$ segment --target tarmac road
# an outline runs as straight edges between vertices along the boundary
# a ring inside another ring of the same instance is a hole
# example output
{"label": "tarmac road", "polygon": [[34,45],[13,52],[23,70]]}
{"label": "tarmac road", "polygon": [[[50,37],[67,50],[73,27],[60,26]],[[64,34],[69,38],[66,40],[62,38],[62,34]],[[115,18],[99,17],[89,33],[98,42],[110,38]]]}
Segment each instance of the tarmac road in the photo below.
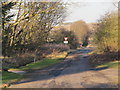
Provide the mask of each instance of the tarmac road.
{"label": "tarmac road", "polygon": [[9,87],[12,88],[113,88],[118,87],[117,85],[113,84],[114,80],[116,80],[119,78],[115,78],[118,74],[117,69],[102,69],[98,70],[94,69],[90,66],[88,57],[88,52],[91,52],[92,50],[92,48],[82,48],[84,49],[77,50],[74,52],[69,54],[65,60],[64,61],[64,62],[58,64],[44,69],[43,70],[39,70],[29,73],[26,74],[26,79],[14,84]]}

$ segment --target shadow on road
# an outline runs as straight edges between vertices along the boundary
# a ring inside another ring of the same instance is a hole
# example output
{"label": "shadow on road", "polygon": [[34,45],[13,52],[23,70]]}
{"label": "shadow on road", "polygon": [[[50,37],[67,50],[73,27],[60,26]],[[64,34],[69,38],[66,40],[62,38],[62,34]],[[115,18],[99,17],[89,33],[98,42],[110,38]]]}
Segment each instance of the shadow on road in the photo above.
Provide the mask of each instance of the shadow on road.
{"label": "shadow on road", "polygon": [[[107,67],[103,68],[96,68],[98,69],[91,68],[91,65],[89,64],[88,55],[87,53],[91,52],[93,50],[90,48],[84,48],[86,49],[81,49],[71,53],[68,56],[69,57],[64,60],[66,61],[61,63],[60,63],[56,65],[46,68],[42,70],[35,71],[30,73],[25,74],[25,77],[28,78],[19,82],[13,84],[18,84],[32,82],[37,81],[46,80],[57,77],[70,74],[80,73],[88,71],[97,71],[105,69],[107,69]],[[73,58],[68,58],[70,57],[71,57]],[[98,85],[97,87],[99,87]]]}

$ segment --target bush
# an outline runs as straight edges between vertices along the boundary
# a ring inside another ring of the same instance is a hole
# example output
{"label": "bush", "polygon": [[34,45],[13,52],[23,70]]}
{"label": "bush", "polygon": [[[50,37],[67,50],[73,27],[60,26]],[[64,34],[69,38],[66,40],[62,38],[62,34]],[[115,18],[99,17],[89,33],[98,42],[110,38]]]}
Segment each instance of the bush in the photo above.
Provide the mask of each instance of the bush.
{"label": "bush", "polygon": [[67,46],[68,44],[71,49],[76,49],[79,45],[78,39],[75,35],[74,32],[66,30],[67,29],[61,28],[60,29],[56,31],[56,30],[52,32],[51,31],[52,35],[51,33],[49,37],[49,42],[52,43],[63,44],[64,42],[64,37],[68,37],[68,42]]}
{"label": "bush", "polygon": [[108,52],[110,53],[104,53],[98,54],[94,53],[96,54],[92,54],[89,56],[90,62],[91,63],[94,65],[98,65],[103,64],[110,61],[118,61],[119,60],[117,51],[116,53],[112,52]]}
{"label": "bush", "polygon": [[13,56],[15,57],[10,57],[2,59],[2,67],[3,65],[2,69],[6,71],[10,68],[17,68],[21,66],[23,66],[34,61],[34,57],[33,53],[24,53],[24,54]]}
{"label": "bush", "polygon": [[39,58],[42,57],[42,58],[48,55],[49,54],[56,52],[61,52],[69,50],[71,48],[67,45],[61,44],[45,44],[41,46],[37,49],[36,53],[37,52],[36,54],[38,58],[39,56]]}
{"label": "bush", "polygon": [[118,41],[119,43],[118,34],[118,14],[116,13],[109,13],[111,14],[107,14],[104,16],[103,17],[98,23],[98,26],[96,32],[94,36],[95,36],[94,39],[95,42],[98,47],[99,52],[100,51],[107,52],[117,52],[119,51],[119,47],[118,44],[119,46]]}
{"label": "bush", "polygon": [[13,57],[6,58],[5,57],[2,61],[3,70],[7,71],[9,68],[17,68],[21,66],[23,66],[32,62],[34,62],[34,60],[35,58],[37,62],[38,61],[44,58],[48,55],[52,53],[58,52],[57,53],[69,50],[70,47],[68,45],[60,44],[45,44],[43,45],[38,48],[36,48],[36,51],[34,51],[30,52],[29,50],[24,52],[25,53],[20,53]]}

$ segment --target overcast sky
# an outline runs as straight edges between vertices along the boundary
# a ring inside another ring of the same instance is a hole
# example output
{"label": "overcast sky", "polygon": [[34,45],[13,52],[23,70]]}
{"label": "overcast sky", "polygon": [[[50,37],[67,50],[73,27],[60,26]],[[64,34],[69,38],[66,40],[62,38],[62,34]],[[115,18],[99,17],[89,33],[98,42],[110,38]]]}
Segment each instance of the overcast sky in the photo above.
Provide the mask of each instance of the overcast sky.
{"label": "overcast sky", "polygon": [[[108,12],[113,11],[118,9],[112,4],[116,2],[113,2],[113,0],[83,0],[85,1],[81,0],[63,0],[70,3],[70,5],[68,5],[67,12],[67,16],[65,20],[65,22],[72,22],[80,20],[83,20],[87,22],[88,23],[95,22],[103,15],[107,12],[110,11]],[[71,3],[72,1],[72,5]],[[117,3],[116,4],[117,6]]]}

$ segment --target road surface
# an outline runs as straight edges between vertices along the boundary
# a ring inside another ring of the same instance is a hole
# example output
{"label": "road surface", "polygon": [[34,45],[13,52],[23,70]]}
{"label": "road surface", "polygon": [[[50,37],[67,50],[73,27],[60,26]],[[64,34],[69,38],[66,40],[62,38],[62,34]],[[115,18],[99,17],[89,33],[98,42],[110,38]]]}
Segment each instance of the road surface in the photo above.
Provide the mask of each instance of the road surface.
{"label": "road surface", "polygon": [[114,88],[118,86],[112,83],[116,80],[117,80],[117,77],[118,73],[116,69],[94,69],[90,66],[88,56],[88,52],[90,52],[93,50],[90,48],[85,48],[78,50],[68,55],[66,59],[62,63],[43,69],[44,70],[39,70],[29,73],[26,74],[26,79],[14,84],[9,87],[12,88]]}

